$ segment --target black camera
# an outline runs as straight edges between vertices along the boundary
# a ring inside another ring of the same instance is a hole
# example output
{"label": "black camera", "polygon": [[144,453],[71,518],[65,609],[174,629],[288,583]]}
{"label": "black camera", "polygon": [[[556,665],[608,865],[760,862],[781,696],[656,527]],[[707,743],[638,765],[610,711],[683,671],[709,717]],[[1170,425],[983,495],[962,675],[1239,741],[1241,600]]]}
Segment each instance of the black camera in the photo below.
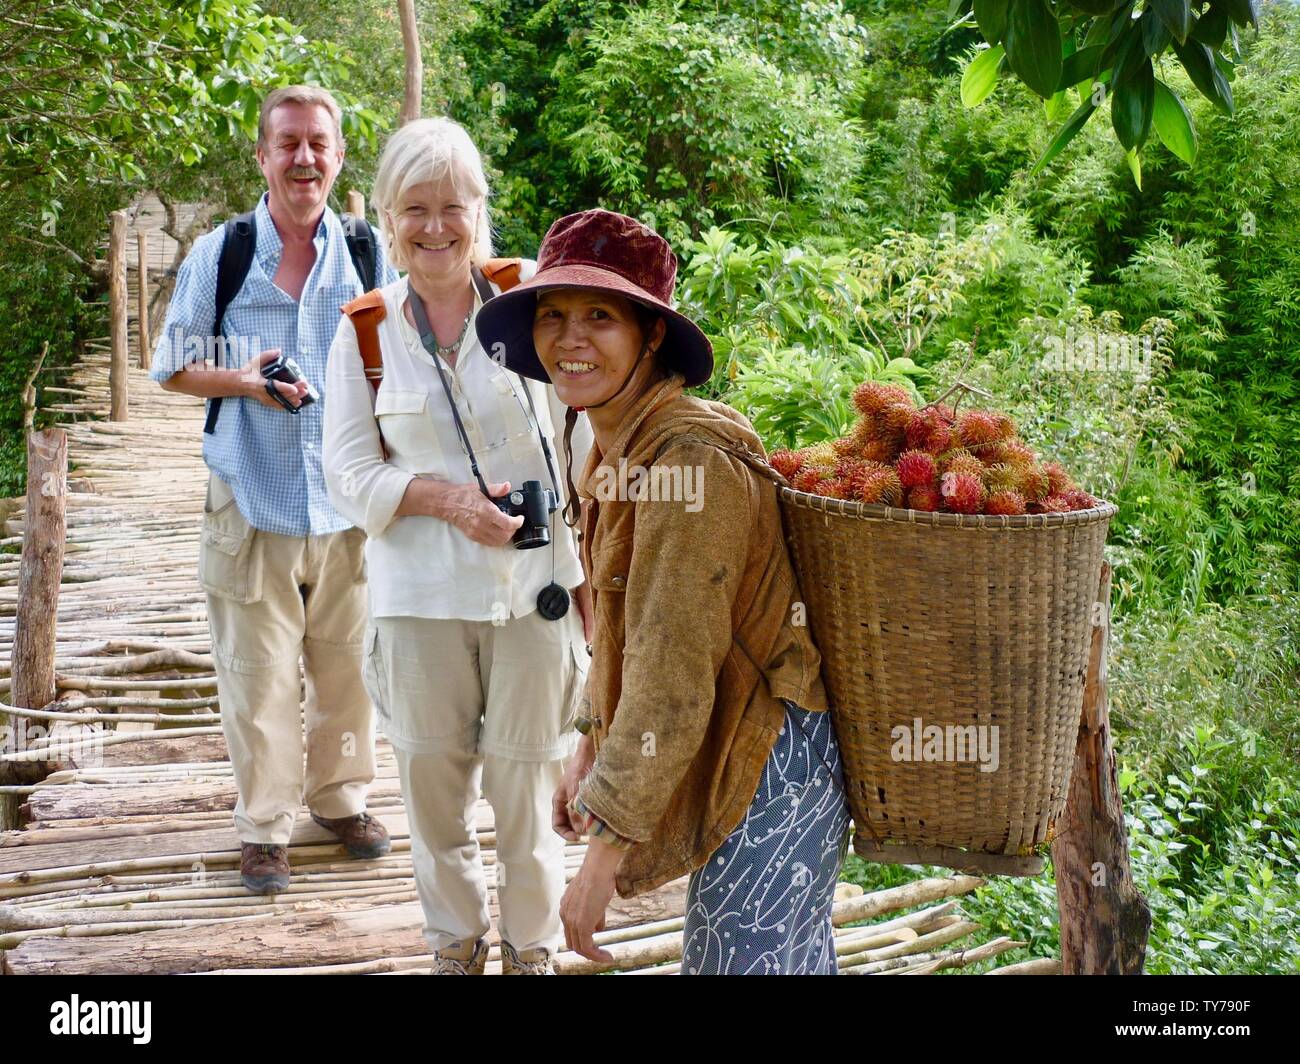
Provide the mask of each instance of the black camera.
{"label": "black camera", "polygon": [[320,395],[308,380],[308,392],[300,398],[300,403],[297,407],[275,387],[275,381],[293,384],[306,379],[294,358],[282,354],[261,367],[262,376],[266,379],[266,390],[281,406],[297,415],[300,407],[316,402]]}
{"label": "black camera", "polygon": [[550,489],[544,489],[539,481],[525,481],[521,488],[513,490],[504,496],[490,499],[507,516],[524,516],[524,522],[512,538],[517,549],[532,549],[550,544],[549,517],[558,507],[557,495]]}

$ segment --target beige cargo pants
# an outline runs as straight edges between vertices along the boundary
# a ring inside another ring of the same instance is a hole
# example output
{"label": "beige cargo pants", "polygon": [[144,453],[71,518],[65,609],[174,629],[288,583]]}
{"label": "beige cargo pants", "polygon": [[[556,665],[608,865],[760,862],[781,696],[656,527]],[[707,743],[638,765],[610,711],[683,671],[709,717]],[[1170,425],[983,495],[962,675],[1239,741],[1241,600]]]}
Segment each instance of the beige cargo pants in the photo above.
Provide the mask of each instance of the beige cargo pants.
{"label": "beige cargo pants", "polygon": [[[229,486],[213,474],[209,480],[200,544],[199,577],[205,592],[223,727],[238,792],[234,818],[240,842],[287,845],[304,797],[309,810],[329,819],[364,812],[366,791],[375,775],[373,709],[362,682],[361,656],[366,610],[364,535],[358,528],[320,536],[289,536],[253,529],[241,515]],[[304,673],[306,697],[300,708]]]}
{"label": "beige cargo pants", "polygon": [[379,714],[379,724],[393,746],[409,822],[413,868],[425,922],[424,936],[432,950],[486,935],[489,929],[487,882],[476,831],[475,810],[481,790],[493,809],[495,830],[495,876],[500,909],[498,934],[518,950],[557,949],[562,940],[558,909],[565,885],[564,841],[551,827],[551,800],[578,738],[573,726],[585,684],[588,660],[579,613],[574,604],[564,618],[550,622],[534,612],[499,626],[489,622],[378,616],[367,634],[365,677]]}

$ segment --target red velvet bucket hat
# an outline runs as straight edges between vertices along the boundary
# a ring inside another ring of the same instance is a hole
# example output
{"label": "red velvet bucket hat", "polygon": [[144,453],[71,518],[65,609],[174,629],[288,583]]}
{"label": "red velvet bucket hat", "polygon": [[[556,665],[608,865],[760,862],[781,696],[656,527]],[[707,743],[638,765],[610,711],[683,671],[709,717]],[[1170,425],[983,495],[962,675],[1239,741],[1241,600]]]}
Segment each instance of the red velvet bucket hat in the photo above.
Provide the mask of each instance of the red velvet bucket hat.
{"label": "red velvet bucket hat", "polygon": [[548,289],[573,288],[614,292],[660,312],[667,328],[658,356],[668,368],[684,376],[687,387],[705,383],[713,372],[712,344],[696,324],[675,310],[672,304],[678,262],[667,242],[650,228],[629,217],[599,208],[562,217],[550,227],[538,251],[538,270],[532,278],[489,300],[476,315],[475,326],[484,350],[508,368],[527,377],[546,382],[550,380],[538,358],[532,335],[537,293]]}

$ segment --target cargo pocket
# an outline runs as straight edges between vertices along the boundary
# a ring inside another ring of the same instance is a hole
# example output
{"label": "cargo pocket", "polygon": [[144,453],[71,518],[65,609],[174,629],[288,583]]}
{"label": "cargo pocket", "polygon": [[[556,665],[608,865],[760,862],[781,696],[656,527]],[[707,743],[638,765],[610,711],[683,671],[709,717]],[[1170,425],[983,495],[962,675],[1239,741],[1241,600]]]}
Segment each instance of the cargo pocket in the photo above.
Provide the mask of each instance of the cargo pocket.
{"label": "cargo pocket", "polygon": [[366,572],[365,549],[367,537],[362,529],[353,527],[341,533],[344,550],[344,562],[345,570],[350,576],[353,584],[362,584],[366,582]]}
{"label": "cargo pocket", "polygon": [[262,557],[261,544],[255,530],[242,515],[229,488],[215,476],[210,480],[201,533],[199,557],[199,582],[209,594],[243,604],[249,604],[260,600],[262,593]]}
{"label": "cargo pocket", "polygon": [[363,667],[362,672],[363,684],[380,718],[380,730],[391,739],[390,729],[391,723],[386,708],[387,703],[384,694],[384,678],[378,640],[378,631],[369,625],[364,636],[363,649]]}
{"label": "cargo pocket", "polygon": [[565,708],[559,736],[565,737],[574,730],[576,719],[583,709],[589,672],[590,658],[587,653],[585,643],[574,640],[570,640],[571,664],[569,682],[565,697]]}

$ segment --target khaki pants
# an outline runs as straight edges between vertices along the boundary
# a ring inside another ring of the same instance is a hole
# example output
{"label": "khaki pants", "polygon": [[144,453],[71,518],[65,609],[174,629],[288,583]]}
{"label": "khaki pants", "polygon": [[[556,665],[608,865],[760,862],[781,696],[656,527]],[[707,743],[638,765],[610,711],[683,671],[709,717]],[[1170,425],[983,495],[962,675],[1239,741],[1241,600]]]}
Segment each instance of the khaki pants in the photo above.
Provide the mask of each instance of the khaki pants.
{"label": "khaki pants", "polygon": [[[289,536],[253,529],[240,514],[228,484],[211,475],[204,515],[198,574],[205,591],[224,732],[239,796],[233,816],[241,842],[287,845],[304,797],[309,810],[329,819],[363,812],[367,787],[375,776],[373,710],[361,677],[361,652],[365,621],[364,535],[358,528],[320,536]],[[307,697],[300,710],[301,657]],[[304,716],[306,767],[304,776]]]}
{"label": "khaki pants", "polygon": [[484,622],[397,617],[376,617],[367,635],[365,675],[383,730],[393,744],[409,823],[414,872],[425,919],[424,936],[432,949],[485,935],[489,928],[487,886],[475,829],[475,808],[481,789],[494,810],[500,936],[519,950],[558,947],[562,939],[558,908],[565,884],[564,841],[551,827],[551,799],[578,738],[572,726],[586,677],[587,659],[576,605],[559,621],[547,621],[535,612],[499,626]]}

